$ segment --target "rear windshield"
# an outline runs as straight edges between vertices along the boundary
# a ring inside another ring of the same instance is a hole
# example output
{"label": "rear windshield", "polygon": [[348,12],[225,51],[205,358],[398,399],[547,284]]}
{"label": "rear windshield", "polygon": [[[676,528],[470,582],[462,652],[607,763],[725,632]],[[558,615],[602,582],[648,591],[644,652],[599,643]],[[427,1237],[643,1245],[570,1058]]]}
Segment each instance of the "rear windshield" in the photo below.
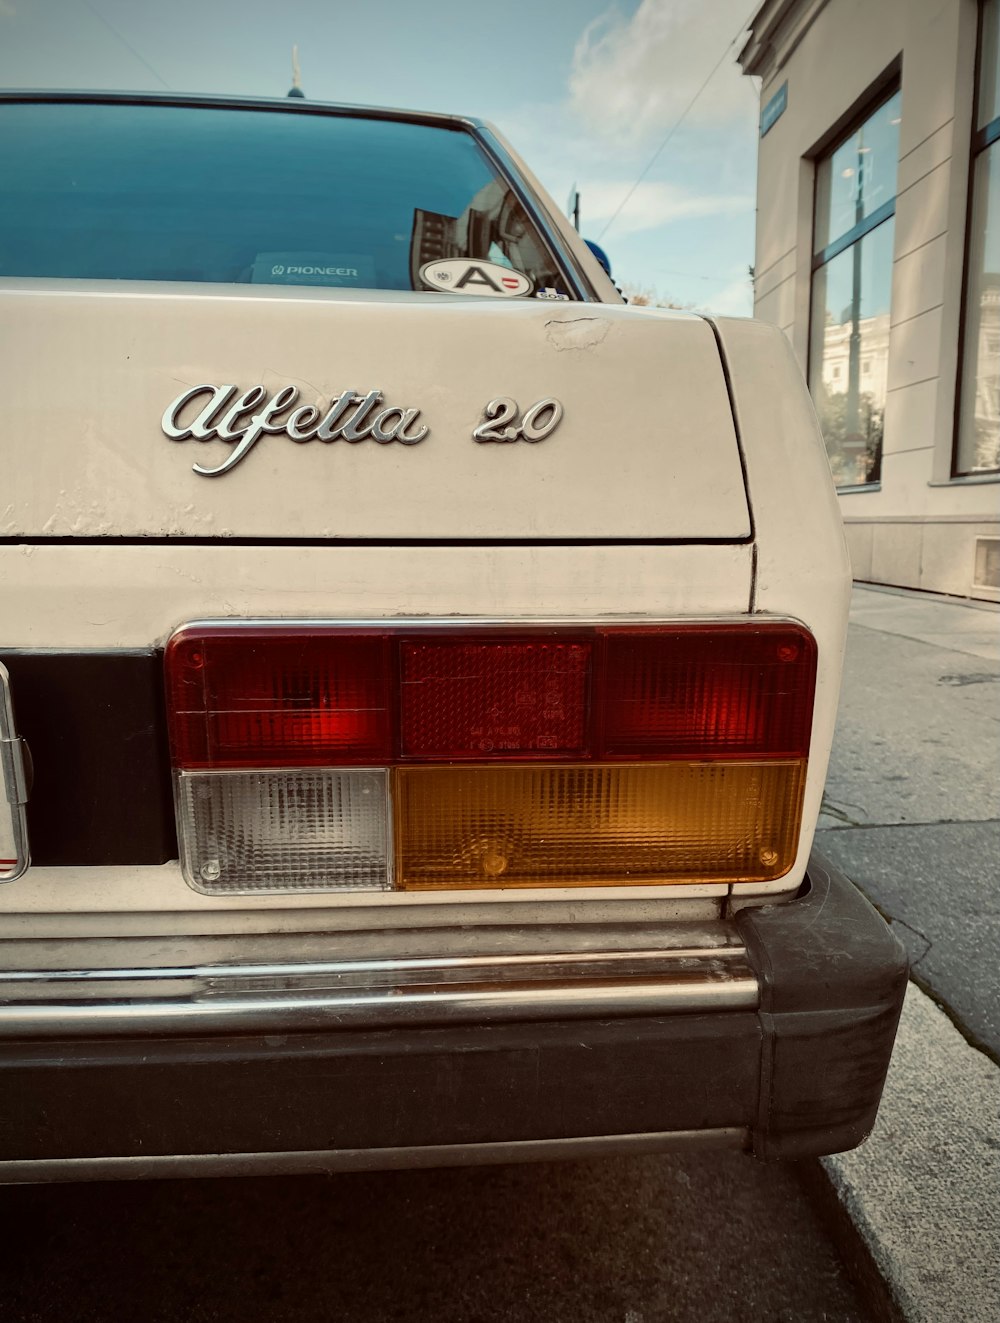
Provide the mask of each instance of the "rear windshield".
{"label": "rear windshield", "polygon": [[[468,131],[399,121],[250,109],[63,102],[0,105],[0,275],[103,279],[284,284],[394,290],[447,289],[462,281],[462,292],[566,296],[572,294],[529,216]],[[471,270],[458,259],[476,259],[484,266]]]}

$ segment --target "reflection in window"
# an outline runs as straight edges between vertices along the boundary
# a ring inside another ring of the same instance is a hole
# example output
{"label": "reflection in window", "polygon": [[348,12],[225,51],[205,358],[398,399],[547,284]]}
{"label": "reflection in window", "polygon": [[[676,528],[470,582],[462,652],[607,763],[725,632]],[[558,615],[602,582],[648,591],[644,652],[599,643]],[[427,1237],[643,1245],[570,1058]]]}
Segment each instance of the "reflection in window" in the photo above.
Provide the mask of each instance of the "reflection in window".
{"label": "reflection in window", "polygon": [[901,95],[897,92],[817,165],[815,230],[811,314],[810,381],[835,481],[839,487],[856,487],[879,482],[887,380],[895,195]]}
{"label": "reflection in window", "polygon": [[976,133],[974,139],[973,190],[967,262],[963,336],[963,354],[958,433],[954,467],[955,475],[1000,472],[1000,140],[1000,17],[996,0],[991,0],[983,6]]}
{"label": "reflection in window", "polygon": [[9,102],[0,107],[0,276],[205,282],[423,291],[420,265],[446,257],[469,257],[519,269],[535,287],[565,293],[557,264],[513,190],[499,176],[472,134],[459,129],[386,118],[211,105]]}

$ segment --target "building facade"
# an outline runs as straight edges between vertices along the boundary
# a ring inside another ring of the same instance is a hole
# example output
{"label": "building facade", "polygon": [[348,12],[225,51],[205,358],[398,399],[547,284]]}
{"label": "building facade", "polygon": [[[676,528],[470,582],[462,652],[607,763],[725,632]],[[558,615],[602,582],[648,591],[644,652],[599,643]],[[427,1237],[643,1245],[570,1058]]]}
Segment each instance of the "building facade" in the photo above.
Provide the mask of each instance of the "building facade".
{"label": "building facade", "polygon": [[783,327],[808,377],[837,485],[856,579],[1000,601],[1000,0],[764,0],[739,59],[745,73],[762,80],[754,314]]}

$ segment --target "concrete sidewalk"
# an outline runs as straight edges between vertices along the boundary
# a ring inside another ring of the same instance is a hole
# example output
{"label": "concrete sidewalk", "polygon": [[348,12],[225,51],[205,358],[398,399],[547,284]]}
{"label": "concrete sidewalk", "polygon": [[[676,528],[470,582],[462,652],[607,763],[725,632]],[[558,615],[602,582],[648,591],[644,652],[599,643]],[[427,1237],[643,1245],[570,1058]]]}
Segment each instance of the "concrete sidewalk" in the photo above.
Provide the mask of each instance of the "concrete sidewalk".
{"label": "concrete sidewalk", "polygon": [[841,712],[817,843],[877,904],[910,948],[915,983],[910,986],[878,1122],[862,1149],[823,1160],[827,1178],[883,1282],[892,1310],[909,1323],[995,1323],[1000,1313],[1000,960],[1000,606],[859,585],[854,590]]}

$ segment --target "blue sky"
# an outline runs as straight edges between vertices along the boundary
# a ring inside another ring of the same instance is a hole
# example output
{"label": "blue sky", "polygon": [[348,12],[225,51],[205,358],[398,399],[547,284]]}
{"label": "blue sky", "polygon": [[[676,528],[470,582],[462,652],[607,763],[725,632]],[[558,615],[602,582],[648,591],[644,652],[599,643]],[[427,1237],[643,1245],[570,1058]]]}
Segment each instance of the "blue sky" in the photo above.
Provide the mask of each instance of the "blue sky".
{"label": "blue sky", "polygon": [[563,207],[574,181],[582,194],[582,232],[608,249],[618,281],[656,290],[661,296],[724,314],[750,314],[753,300],[747,270],[753,255],[758,102],[755,83],[739,74],[736,43],[624,208],[603,232],[612,215],[750,14],[751,0],[509,0],[499,6],[478,0],[354,0],[0,0],[0,87],[128,88],[283,96],[291,82],[291,45],[298,44],[303,87],[309,98],[433,109],[479,115],[494,122]]}

